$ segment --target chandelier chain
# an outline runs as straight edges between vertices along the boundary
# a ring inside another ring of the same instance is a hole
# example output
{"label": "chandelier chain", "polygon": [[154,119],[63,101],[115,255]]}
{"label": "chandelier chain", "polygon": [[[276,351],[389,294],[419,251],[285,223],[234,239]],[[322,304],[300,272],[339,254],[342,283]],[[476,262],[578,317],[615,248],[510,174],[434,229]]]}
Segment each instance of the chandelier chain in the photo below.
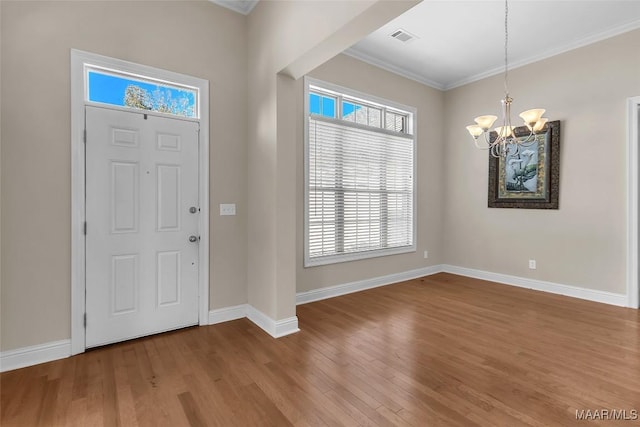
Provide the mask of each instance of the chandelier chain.
{"label": "chandelier chain", "polygon": [[505,9],[504,28],[505,32],[504,53],[504,83],[505,97],[509,96],[508,95],[508,0],[505,0]]}
{"label": "chandelier chain", "polygon": [[[548,119],[542,116],[546,110],[538,108],[525,111],[518,115],[524,120],[524,125],[519,128],[512,126],[511,117],[511,105],[513,101],[509,94],[508,85],[508,74],[509,70],[508,59],[509,33],[508,29],[509,9],[508,0],[504,0],[504,97],[501,101],[502,107],[502,118],[499,126],[492,131],[490,129],[499,117],[494,115],[485,115],[474,118],[475,123],[466,127],[468,131],[474,139],[475,146],[480,149],[488,149],[492,157],[501,157],[505,159],[510,156],[517,156],[520,151],[521,147],[530,147],[535,143],[539,134],[545,132],[545,127]],[[484,134],[484,144],[478,144],[478,138]],[[525,135],[528,128],[529,134]]]}

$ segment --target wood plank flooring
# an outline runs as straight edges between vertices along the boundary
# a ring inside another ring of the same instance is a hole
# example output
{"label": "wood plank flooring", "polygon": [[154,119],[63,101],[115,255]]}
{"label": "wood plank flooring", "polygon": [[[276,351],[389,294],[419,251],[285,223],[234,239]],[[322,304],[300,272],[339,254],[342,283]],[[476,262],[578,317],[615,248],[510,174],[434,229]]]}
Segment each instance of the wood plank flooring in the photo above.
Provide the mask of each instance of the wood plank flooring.
{"label": "wood plank flooring", "polygon": [[205,327],[196,327],[100,348],[70,358],[1,374],[1,426],[348,426],[553,426],[640,425],[640,420],[576,420],[576,410],[625,410],[624,417],[633,418],[633,410],[640,411],[640,320],[639,311],[531,291],[444,273],[297,307],[301,332],[276,341],[246,319]]}

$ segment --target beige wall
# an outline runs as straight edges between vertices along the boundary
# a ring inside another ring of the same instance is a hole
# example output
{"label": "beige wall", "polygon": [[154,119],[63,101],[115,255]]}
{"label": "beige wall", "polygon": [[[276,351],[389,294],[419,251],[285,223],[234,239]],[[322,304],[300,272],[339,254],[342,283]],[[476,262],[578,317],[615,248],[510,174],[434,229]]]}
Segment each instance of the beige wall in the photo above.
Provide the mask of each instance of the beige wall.
{"label": "beige wall", "polygon": [[[1,1],[2,67],[1,71],[2,193],[2,332],[1,350],[5,350],[70,338],[70,89],[69,66],[71,47],[207,79],[210,83],[210,146],[211,224],[210,307],[217,308],[246,302],[246,271],[247,153],[246,149],[247,73],[246,17],[205,1],[195,2],[148,1],[140,2],[23,2]],[[234,217],[219,217],[217,205],[225,202],[236,202],[238,215]]]}
{"label": "beige wall", "polygon": [[[344,283],[392,274],[439,264],[444,261],[442,250],[442,211],[443,189],[442,180],[443,170],[443,118],[444,96],[442,92],[344,55],[340,55],[308,73],[311,77],[417,108],[417,166],[416,189],[417,197],[416,214],[417,236],[417,252],[307,268],[303,268],[303,232],[297,234],[297,291],[301,292]],[[303,149],[298,151],[297,188],[298,198],[296,224],[297,230],[303,230],[304,183],[303,172]],[[303,147],[303,83],[301,79],[297,84],[298,102],[297,116],[299,146]],[[424,260],[423,251],[429,250],[429,258]]]}
{"label": "beige wall", "polygon": [[299,145],[295,140],[296,122],[286,115],[297,101],[293,77],[299,77],[356,42],[369,33],[416,4],[415,0],[393,2],[373,0],[341,2],[311,1],[300,2],[272,1],[260,1],[248,18],[249,79],[248,150],[249,158],[248,195],[249,205],[248,228],[248,302],[271,318],[278,320],[295,316],[296,270],[296,229],[294,217],[298,200],[293,181],[296,175],[296,150]]}
{"label": "beige wall", "polygon": [[[477,115],[498,113],[500,98],[503,92],[501,75],[446,92],[445,100],[445,167],[442,181],[445,185],[444,260],[449,264],[617,293],[625,293],[626,221],[626,101],[628,97],[640,95],[640,31],[637,30],[514,70],[509,73],[509,83],[516,113],[534,107],[546,107],[549,120],[561,120],[560,209],[556,211],[538,210],[487,209],[487,153],[475,149],[465,128]],[[528,259],[537,259],[537,270],[528,270]]]}

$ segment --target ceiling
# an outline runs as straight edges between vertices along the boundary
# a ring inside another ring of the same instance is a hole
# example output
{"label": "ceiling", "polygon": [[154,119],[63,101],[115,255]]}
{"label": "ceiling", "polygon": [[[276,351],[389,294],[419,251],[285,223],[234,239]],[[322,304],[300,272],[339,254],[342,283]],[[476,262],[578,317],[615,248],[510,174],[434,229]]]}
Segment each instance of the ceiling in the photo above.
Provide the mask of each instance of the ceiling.
{"label": "ceiling", "polygon": [[[441,90],[451,89],[504,71],[504,2],[500,0],[424,0],[402,15],[388,23],[345,51],[349,55]],[[509,69],[515,68],[632,30],[640,28],[640,0],[510,0],[509,5]],[[259,0],[209,0],[215,3],[246,15],[252,11]],[[407,42],[402,42],[389,36],[400,28],[417,37]],[[640,52],[629,52],[637,56]]]}
{"label": "ceiling", "polygon": [[[504,68],[504,1],[445,1],[426,0],[366,37],[344,53],[439,89],[449,89],[502,72]],[[614,1],[574,1],[566,0],[544,1],[511,0],[509,4],[509,69],[514,68],[635,29],[640,28],[640,0]],[[418,37],[408,42],[402,42],[389,36],[398,29],[402,29]],[[629,55],[640,55],[640,45],[637,50]]]}

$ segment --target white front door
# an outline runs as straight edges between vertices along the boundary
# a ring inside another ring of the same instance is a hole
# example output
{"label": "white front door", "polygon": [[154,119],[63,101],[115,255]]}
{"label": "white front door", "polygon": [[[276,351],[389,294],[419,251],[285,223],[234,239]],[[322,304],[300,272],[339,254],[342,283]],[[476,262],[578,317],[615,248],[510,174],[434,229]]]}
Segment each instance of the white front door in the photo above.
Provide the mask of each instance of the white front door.
{"label": "white front door", "polygon": [[86,113],[86,336],[86,347],[92,347],[197,324],[198,320],[198,151],[198,123],[190,121],[111,109],[86,106]]}

